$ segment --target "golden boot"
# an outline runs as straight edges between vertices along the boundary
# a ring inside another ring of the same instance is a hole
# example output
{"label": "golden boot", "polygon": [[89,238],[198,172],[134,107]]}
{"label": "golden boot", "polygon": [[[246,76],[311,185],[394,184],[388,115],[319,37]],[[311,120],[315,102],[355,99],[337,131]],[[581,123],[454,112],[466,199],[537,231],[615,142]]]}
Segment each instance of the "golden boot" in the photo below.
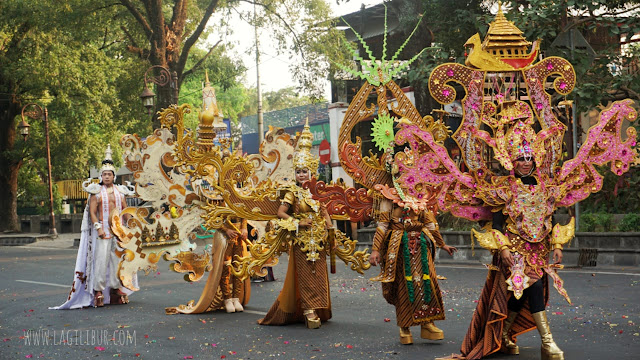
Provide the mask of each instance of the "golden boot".
{"label": "golden boot", "polygon": [[304,309],[303,314],[305,318],[305,324],[307,328],[311,329],[315,329],[320,328],[321,324],[321,321],[317,314],[316,314],[314,310],[305,310]]}
{"label": "golden boot", "polygon": [[434,340],[440,340],[444,339],[444,334],[442,330],[436,327],[433,321],[432,321],[421,325],[421,338],[425,339]]}
{"label": "golden boot", "polygon": [[501,352],[508,354],[515,355],[519,355],[519,347],[513,342],[509,336],[509,332],[519,312],[509,311],[507,318],[503,321],[502,337],[502,341]]}
{"label": "golden boot", "polygon": [[400,327],[400,340],[401,344],[408,345],[412,344],[413,340],[411,332],[409,327]]}
{"label": "golden boot", "polygon": [[551,333],[547,318],[546,311],[542,311],[532,314],[538,330],[540,334],[542,343],[541,348],[541,360],[564,360],[563,352],[557,345],[554,341]]}

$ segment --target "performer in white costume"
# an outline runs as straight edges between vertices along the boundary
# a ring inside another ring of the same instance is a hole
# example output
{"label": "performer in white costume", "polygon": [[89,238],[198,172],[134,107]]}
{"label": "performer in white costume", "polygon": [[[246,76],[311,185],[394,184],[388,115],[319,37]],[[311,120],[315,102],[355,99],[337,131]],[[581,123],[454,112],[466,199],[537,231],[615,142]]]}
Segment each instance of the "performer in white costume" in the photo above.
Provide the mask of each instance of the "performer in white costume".
{"label": "performer in white costume", "polygon": [[90,306],[101,307],[105,304],[121,304],[128,303],[128,295],[131,291],[123,287],[117,276],[118,266],[120,259],[116,254],[117,242],[115,237],[110,230],[110,218],[114,210],[121,211],[126,206],[125,194],[130,195],[134,193],[126,187],[119,185],[114,185],[116,171],[111,156],[111,149],[108,145],[101,169],[100,184],[91,183],[89,179],[83,184],[83,188],[89,195],[83,217],[81,232],[81,237],[74,274],[74,280],[67,301],[61,305],[49,309],[76,309]]}

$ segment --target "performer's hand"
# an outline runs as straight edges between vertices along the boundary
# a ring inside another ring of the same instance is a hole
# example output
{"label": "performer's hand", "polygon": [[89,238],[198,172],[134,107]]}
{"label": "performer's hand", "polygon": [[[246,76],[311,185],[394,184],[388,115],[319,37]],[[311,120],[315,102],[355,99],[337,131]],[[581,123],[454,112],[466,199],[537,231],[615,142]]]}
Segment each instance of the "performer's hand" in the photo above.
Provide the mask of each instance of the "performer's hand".
{"label": "performer's hand", "polygon": [[553,260],[555,264],[559,264],[561,263],[563,258],[563,254],[561,249],[554,249],[553,254]]}
{"label": "performer's hand", "polygon": [[308,218],[305,218],[300,220],[298,226],[304,228],[310,227],[312,223],[312,220]]}
{"label": "performer's hand", "polygon": [[248,232],[246,228],[243,228],[241,232],[241,236],[242,240],[246,240],[248,237]]}
{"label": "performer's hand", "polygon": [[373,250],[369,258],[369,263],[373,266],[375,266],[381,262],[381,257],[379,251],[375,250]]}
{"label": "performer's hand", "polygon": [[511,252],[507,249],[503,249],[500,254],[503,262],[510,267],[513,266],[513,258]]}
{"label": "performer's hand", "polygon": [[229,240],[230,239],[235,239],[240,233],[237,231],[233,229],[225,229],[225,233]]}
{"label": "performer's hand", "polygon": [[99,238],[104,238],[105,234],[103,230],[101,228],[100,230],[99,228],[98,233]]}
{"label": "performer's hand", "polygon": [[442,249],[446,251],[450,256],[453,256],[453,253],[457,252],[458,250],[457,248],[452,246],[445,245],[441,247],[443,248]]}

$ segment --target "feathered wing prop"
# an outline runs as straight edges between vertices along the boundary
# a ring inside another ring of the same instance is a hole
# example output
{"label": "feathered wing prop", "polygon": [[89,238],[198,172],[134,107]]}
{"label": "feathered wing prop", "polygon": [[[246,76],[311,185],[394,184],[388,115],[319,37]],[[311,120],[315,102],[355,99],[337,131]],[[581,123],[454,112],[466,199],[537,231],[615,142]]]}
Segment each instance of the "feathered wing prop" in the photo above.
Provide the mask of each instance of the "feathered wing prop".
{"label": "feathered wing prop", "polygon": [[621,136],[623,121],[633,122],[637,117],[637,112],[632,106],[632,100],[628,99],[620,101],[616,101],[600,113],[599,122],[590,128],[586,140],[574,158],[564,163],[558,175],[561,192],[559,197],[556,201],[557,206],[569,206],[588,197],[592,193],[600,191],[603,184],[603,178],[593,165],[604,165],[610,162],[610,170],[617,175],[621,175],[628,171],[630,165],[634,160],[635,153],[633,148],[636,144],[637,133],[634,127],[629,126],[626,131],[627,139],[623,140]]}

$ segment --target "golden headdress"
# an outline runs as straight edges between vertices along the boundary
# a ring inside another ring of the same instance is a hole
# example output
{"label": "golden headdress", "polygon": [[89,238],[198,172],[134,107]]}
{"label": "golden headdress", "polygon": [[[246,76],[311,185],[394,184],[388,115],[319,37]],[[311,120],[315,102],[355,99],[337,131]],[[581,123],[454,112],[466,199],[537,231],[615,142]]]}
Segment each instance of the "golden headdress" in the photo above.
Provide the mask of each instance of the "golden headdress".
{"label": "golden headdress", "polygon": [[294,170],[307,168],[310,172],[310,175],[317,174],[318,166],[319,162],[317,158],[312,155],[310,151],[313,141],[313,135],[310,131],[310,129],[307,118],[304,129],[298,138],[293,159]]}
{"label": "golden headdress", "polygon": [[100,170],[100,174],[101,176],[104,171],[112,171],[114,175],[114,181],[115,179],[116,169],[114,165],[114,163],[112,159],[112,151],[109,143],[105,152],[105,157],[103,161],[102,162],[102,166]]}
{"label": "golden headdress", "polygon": [[[513,161],[519,158],[533,159],[534,155],[534,143],[536,142],[537,134],[531,125],[533,124],[533,114],[529,105],[522,101],[513,101],[502,104],[502,111],[498,114],[498,121],[501,127],[497,130],[495,156],[504,168],[508,170],[513,170]],[[504,127],[508,127],[505,134]]]}

